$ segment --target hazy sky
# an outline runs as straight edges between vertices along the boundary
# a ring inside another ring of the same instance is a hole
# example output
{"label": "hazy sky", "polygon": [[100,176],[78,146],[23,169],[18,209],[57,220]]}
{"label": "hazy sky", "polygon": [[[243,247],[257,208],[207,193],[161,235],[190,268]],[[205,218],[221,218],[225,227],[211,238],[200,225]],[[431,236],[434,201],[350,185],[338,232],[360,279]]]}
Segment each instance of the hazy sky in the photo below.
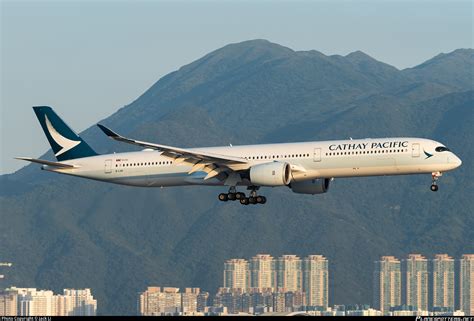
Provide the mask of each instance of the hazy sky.
{"label": "hazy sky", "polygon": [[470,1],[218,1],[1,1],[1,147],[1,174],[10,173],[26,164],[11,158],[15,156],[39,156],[50,147],[31,108],[34,105],[51,105],[77,133],[101,120],[139,96],[161,77],[224,45],[251,39],[262,38],[298,50],[317,50],[327,54],[346,54],[359,49],[375,58],[401,69],[414,66],[442,52],[450,52],[456,48],[473,48],[473,5]]}

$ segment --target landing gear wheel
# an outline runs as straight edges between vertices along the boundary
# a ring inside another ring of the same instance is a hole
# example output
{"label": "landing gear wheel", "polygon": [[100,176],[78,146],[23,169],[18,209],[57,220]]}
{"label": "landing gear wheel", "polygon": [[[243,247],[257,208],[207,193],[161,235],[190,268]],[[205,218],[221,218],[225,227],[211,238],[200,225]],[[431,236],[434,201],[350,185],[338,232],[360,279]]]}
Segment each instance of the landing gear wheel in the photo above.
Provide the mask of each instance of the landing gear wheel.
{"label": "landing gear wheel", "polygon": [[238,200],[245,198],[245,194],[241,192],[237,192],[236,195],[236,199],[240,199]]}
{"label": "landing gear wheel", "polygon": [[231,202],[232,201],[236,200],[236,193],[228,193],[228,198]]}
{"label": "landing gear wheel", "polygon": [[220,193],[218,197],[219,200],[224,202],[228,201],[228,195],[225,193]]}
{"label": "landing gear wheel", "polygon": [[263,204],[263,197],[261,196],[257,196],[256,198],[256,202],[260,204]]}
{"label": "landing gear wheel", "polygon": [[252,204],[256,204],[257,203],[256,198],[257,197],[249,197],[248,200],[249,198],[249,203]]}
{"label": "landing gear wheel", "polygon": [[442,174],[441,172],[433,172],[432,175],[432,183],[431,188],[430,186],[431,191],[435,192],[438,191],[438,187],[437,182],[440,176],[441,178]]}
{"label": "landing gear wheel", "polygon": [[249,199],[245,197],[244,197],[240,199],[240,203],[243,205],[248,205],[249,203]]}
{"label": "landing gear wheel", "polygon": [[266,197],[265,196],[261,196],[262,200],[260,203],[261,204],[265,204],[266,202]]}

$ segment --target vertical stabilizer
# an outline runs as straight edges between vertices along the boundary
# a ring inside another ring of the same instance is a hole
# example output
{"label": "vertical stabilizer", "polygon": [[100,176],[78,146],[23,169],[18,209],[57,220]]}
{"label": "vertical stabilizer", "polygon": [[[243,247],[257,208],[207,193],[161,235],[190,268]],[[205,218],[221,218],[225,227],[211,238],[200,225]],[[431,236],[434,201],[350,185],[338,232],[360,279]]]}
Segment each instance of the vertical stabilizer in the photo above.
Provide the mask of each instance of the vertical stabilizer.
{"label": "vertical stabilizer", "polygon": [[54,153],[58,161],[60,161],[97,155],[97,153],[81,138],[56,114],[51,107],[45,106],[35,106],[33,109],[51,146]]}

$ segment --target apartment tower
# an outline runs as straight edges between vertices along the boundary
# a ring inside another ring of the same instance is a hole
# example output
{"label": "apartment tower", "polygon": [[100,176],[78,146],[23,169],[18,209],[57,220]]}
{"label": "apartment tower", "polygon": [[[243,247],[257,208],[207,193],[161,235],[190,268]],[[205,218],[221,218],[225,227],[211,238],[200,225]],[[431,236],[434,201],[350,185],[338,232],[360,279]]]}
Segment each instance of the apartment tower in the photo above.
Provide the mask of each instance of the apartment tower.
{"label": "apartment tower", "polygon": [[310,255],[303,260],[303,290],[306,296],[306,305],[322,307],[326,310],[328,306],[328,261],[323,255]]}
{"label": "apartment tower", "polygon": [[385,315],[389,313],[391,307],[401,306],[401,265],[399,260],[393,256],[382,256],[379,261],[375,261],[374,280],[374,307],[379,310]]}
{"label": "apartment tower", "polygon": [[230,259],[224,263],[224,288],[239,289],[246,291],[250,287],[250,283],[249,262],[244,259]]}
{"label": "apartment tower", "polygon": [[465,315],[472,316],[474,315],[474,254],[464,254],[460,261],[460,300],[461,310],[464,311]]}
{"label": "apartment tower", "polygon": [[437,254],[432,262],[433,284],[433,308],[454,311],[455,307],[454,299],[455,287],[454,289],[455,279],[455,263],[454,259],[446,254]]}
{"label": "apartment tower", "polygon": [[250,287],[260,292],[268,289],[272,290],[276,287],[276,283],[275,262],[274,258],[270,255],[266,254],[258,254],[250,260]]}
{"label": "apartment tower", "polygon": [[406,304],[419,311],[428,311],[428,260],[420,254],[409,254],[408,259],[405,261],[406,265]]}
{"label": "apartment tower", "polygon": [[284,255],[279,257],[276,264],[277,268],[277,284],[278,290],[285,292],[290,292],[302,291],[302,261],[298,256],[294,255]]}

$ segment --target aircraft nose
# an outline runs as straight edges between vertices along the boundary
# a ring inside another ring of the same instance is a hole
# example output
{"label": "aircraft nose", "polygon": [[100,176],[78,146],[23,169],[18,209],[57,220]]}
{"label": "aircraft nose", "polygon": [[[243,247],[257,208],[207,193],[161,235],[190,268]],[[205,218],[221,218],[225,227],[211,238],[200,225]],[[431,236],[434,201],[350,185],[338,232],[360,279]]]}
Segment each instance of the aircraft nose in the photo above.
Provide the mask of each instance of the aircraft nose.
{"label": "aircraft nose", "polygon": [[461,166],[462,162],[460,158],[453,154],[452,155],[449,159],[449,162],[453,164],[455,167],[456,168],[460,166]]}

